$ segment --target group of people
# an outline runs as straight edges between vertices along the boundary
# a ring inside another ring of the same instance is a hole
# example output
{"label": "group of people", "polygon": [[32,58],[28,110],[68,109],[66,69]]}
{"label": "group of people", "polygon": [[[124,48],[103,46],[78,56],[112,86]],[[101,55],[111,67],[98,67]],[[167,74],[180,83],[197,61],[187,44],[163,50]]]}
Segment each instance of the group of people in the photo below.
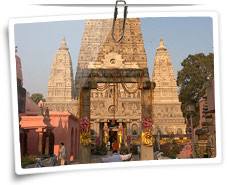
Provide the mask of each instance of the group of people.
{"label": "group of people", "polygon": [[120,144],[116,141],[118,140],[114,140],[112,144],[111,145],[109,141],[107,144],[107,146],[108,150],[112,149],[112,155],[111,155],[107,157],[102,158],[102,162],[114,162],[127,161],[131,160],[132,156],[132,153],[129,153],[127,147],[124,145],[122,143],[120,147]]}
{"label": "group of people", "polygon": [[60,143],[58,156],[54,155],[56,154],[51,153],[49,158],[42,156],[44,157],[40,157],[36,158],[36,160],[35,167],[39,168],[39,167],[56,166],[61,165],[65,165],[66,161],[66,150],[63,142],[61,143]]}
{"label": "group of people", "polygon": [[[132,156],[132,153],[129,153],[127,149],[124,145],[119,146],[119,144],[116,139],[112,144],[111,147],[113,154],[109,156],[102,159],[102,162],[114,162],[127,161],[131,160]],[[50,157],[50,166],[65,165],[66,163],[66,150],[65,146],[63,142],[61,142],[59,148],[58,156],[57,156],[54,154],[53,153]],[[41,167],[43,166],[41,162],[42,161],[39,161],[37,167]],[[110,145],[109,148],[110,150]]]}
{"label": "group of people", "polygon": [[[112,155],[102,159],[103,162],[114,162],[127,161],[131,160],[132,156],[132,153],[129,153],[127,148],[123,145],[120,147],[116,139],[112,144],[111,147],[113,152]],[[58,156],[58,160],[60,161],[60,165],[65,165],[66,161],[66,150],[64,144],[65,143],[60,143],[59,153]]]}

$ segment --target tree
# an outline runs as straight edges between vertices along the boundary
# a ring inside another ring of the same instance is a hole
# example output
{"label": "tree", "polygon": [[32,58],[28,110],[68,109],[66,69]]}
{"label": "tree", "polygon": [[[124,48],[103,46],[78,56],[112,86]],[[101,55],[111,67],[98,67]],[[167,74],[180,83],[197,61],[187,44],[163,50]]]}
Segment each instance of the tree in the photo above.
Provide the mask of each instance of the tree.
{"label": "tree", "polygon": [[43,94],[39,93],[35,93],[31,95],[31,99],[37,104],[38,104],[40,100],[46,101],[45,100]]}
{"label": "tree", "polygon": [[199,115],[199,102],[200,98],[204,96],[205,92],[205,91],[210,80],[214,79],[214,58],[213,53],[209,53],[208,55],[202,54],[204,53],[198,53],[200,54],[190,55],[185,59],[183,61],[180,66],[184,67],[179,71],[178,70],[177,80],[177,84],[180,89],[180,93],[179,96],[180,100],[182,103],[182,110],[185,117],[187,115],[186,110],[187,103],[188,104],[194,103],[196,110],[194,118],[195,119],[194,123],[198,123]]}
{"label": "tree", "polygon": [[172,159],[176,159],[177,155],[179,154],[183,147],[182,145],[175,143],[177,142],[173,139],[170,139],[170,141],[162,145],[161,144],[161,148],[160,151],[163,152],[164,156],[166,156]]}

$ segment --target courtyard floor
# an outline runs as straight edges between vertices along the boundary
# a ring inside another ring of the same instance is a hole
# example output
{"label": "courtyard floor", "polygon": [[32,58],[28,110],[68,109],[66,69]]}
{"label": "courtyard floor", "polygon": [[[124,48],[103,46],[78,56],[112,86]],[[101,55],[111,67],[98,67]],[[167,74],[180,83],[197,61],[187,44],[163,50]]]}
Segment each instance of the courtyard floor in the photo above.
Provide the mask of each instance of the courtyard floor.
{"label": "courtyard floor", "polygon": [[[112,155],[112,151],[108,151],[107,155],[91,155],[91,163],[102,163],[102,159],[105,158],[106,158]],[[44,162],[41,163],[46,167],[49,167],[50,166],[49,159],[45,159]],[[139,155],[133,155],[131,161],[139,161]],[[72,161],[67,164],[69,165],[74,165],[79,164],[81,163],[77,160],[73,161]],[[28,165],[24,168],[34,168],[35,166],[35,164],[31,164],[29,165]]]}

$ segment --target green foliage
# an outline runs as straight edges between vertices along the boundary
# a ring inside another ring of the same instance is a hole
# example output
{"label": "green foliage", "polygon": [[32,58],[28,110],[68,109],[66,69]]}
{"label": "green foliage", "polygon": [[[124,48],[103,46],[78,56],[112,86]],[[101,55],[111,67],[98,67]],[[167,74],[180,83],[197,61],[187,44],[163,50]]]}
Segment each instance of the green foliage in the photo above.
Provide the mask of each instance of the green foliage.
{"label": "green foliage", "polygon": [[97,155],[106,155],[107,153],[107,148],[105,144],[100,144],[102,145],[97,145],[95,151],[94,149],[94,154]]}
{"label": "green foliage", "polygon": [[138,153],[138,149],[137,145],[132,145],[131,148],[131,153],[135,155],[139,154]]}
{"label": "green foliage", "polygon": [[181,64],[183,68],[181,69],[183,70],[178,71],[177,80],[177,85],[179,86],[180,90],[179,98],[182,103],[182,110],[185,117],[187,115],[186,110],[186,105],[189,104],[193,103],[194,104],[196,109],[193,123],[198,123],[199,115],[199,102],[200,98],[204,96],[205,92],[205,91],[210,80],[212,80],[214,76],[214,58],[213,53],[209,53],[208,55],[203,54],[203,53],[193,55],[189,55],[186,59],[185,58]]}
{"label": "green foliage", "polygon": [[38,104],[40,100],[46,101],[45,100],[43,94],[39,93],[35,93],[31,95],[31,99],[37,104]]}
{"label": "green foliage", "polygon": [[160,151],[163,152],[164,156],[166,156],[172,159],[175,159],[180,152],[182,148],[182,146],[177,144],[173,139],[172,141],[165,144],[161,145],[161,147]]}
{"label": "green foliage", "polygon": [[128,147],[126,147],[123,143],[120,148],[120,154],[124,155],[129,153]]}
{"label": "green foliage", "polygon": [[24,155],[21,159],[21,164],[22,168],[24,168],[28,165],[36,163],[35,162],[35,156],[27,155],[25,157]]}

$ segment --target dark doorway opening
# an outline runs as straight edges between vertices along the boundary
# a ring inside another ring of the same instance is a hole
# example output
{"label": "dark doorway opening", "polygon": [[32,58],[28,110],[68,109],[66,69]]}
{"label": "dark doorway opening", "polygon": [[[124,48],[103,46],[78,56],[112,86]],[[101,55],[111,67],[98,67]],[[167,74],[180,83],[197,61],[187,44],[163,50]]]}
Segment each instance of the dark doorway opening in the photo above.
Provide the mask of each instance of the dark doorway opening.
{"label": "dark doorway opening", "polygon": [[113,141],[117,141],[117,131],[114,131],[110,130],[109,132],[109,136],[110,148],[112,151],[112,144],[115,142]]}

